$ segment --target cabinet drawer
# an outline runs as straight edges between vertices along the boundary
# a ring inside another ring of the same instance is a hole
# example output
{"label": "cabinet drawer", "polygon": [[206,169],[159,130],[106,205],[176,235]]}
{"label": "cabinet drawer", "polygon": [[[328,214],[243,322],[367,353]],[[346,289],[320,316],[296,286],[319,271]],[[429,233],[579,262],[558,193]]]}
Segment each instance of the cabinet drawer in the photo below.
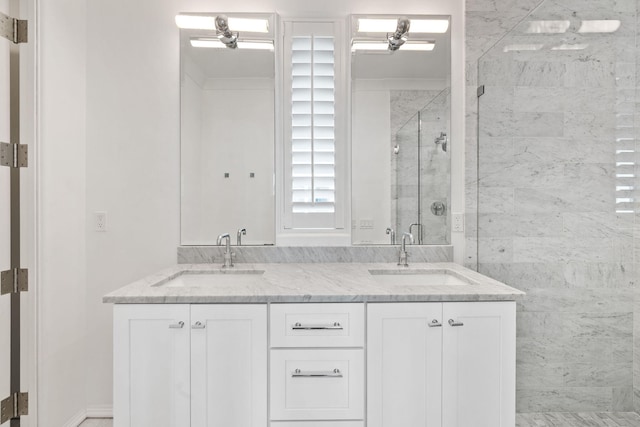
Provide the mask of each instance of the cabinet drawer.
{"label": "cabinet drawer", "polygon": [[271,347],[363,347],[364,341],[364,304],[339,304],[328,303],[324,304],[271,304]]}
{"label": "cabinet drawer", "polygon": [[277,421],[269,423],[271,427],[364,427],[364,421],[292,421],[279,422]]}
{"label": "cabinet drawer", "polygon": [[303,350],[286,350],[271,350],[271,383],[270,387],[271,405],[271,420],[362,420],[364,413],[364,371],[363,350],[345,349],[341,350],[325,349]]}

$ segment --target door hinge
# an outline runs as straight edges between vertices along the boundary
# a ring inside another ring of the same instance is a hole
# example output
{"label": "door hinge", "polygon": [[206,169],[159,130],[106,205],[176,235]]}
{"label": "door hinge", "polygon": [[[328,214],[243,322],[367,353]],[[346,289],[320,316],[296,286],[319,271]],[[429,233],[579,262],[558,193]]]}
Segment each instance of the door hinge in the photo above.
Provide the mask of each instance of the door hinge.
{"label": "door hinge", "polygon": [[16,44],[21,43],[26,43],[28,40],[28,21],[16,19],[6,15],[0,12],[0,35],[5,38]]}
{"label": "door hinge", "polygon": [[13,395],[1,401],[0,402],[0,424],[12,419],[18,418],[24,415],[28,415],[28,393],[14,393]]}
{"label": "door hinge", "polygon": [[483,85],[479,85],[477,89],[477,96],[478,98],[485,94],[485,86]]}
{"label": "door hinge", "polygon": [[0,143],[0,165],[15,168],[22,168],[28,166],[28,146],[26,145],[15,144],[5,143]]}
{"label": "door hinge", "polygon": [[0,272],[0,295],[12,293],[28,292],[28,269],[16,269],[18,268]]}

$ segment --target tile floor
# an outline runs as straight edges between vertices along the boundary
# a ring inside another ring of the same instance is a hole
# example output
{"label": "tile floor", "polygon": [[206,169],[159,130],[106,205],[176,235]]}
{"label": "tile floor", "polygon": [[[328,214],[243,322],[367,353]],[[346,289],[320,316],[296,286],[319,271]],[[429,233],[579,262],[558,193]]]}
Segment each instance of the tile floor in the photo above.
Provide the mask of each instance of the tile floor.
{"label": "tile floor", "polygon": [[[546,413],[542,414],[517,414],[516,427],[640,427],[640,415],[633,413]],[[83,422],[80,427],[112,427],[112,419],[90,419]]]}
{"label": "tile floor", "polygon": [[595,427],[640,427],[640,415],[633,413],[543,413],[539,414],[517,414],[516,427]]}

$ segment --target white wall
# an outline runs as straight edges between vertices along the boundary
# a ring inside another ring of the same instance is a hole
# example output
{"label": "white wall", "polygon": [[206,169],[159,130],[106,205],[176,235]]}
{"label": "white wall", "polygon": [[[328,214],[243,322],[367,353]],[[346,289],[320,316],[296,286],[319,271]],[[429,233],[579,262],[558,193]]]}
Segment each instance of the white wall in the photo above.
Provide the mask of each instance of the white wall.
{"label": "white wall", "polygon": [[[182,244],[216,244],[217,235],[227,232],[232,235],[232,244],[236,244],[235,233],[239,228],[247,228],[247,233],[243,238],[243,244],[259,245],[275,243],[275,203],[273,183],[274,167],[274,79],[252,78],[241,79],[209,79],[199,93],[194,93],[194,87],[190,89],[191,104],[200,101],[199,107],[183,104],[183,111],[189,110],[200,114],[200,127],[199,131],[183,129],[182,138],[183,191],[181,203],[182,209]],[[188,127],[192,128],[196,121],[183,115],[182,122],[194,122]]]}
{"label": "white wall", "polygon": [[[356,227],[352,229],[353,243],[360,244],[385,244],[390,242],[389,237],[384,233],[387,227],[396,228],[391,222],[391,183],[390,104],[390,95],[388,90],[360,90],[356,87],[352,92],[352,191],[352,220]],[[363,225],[363,221],[371,221],[370,229],[368,223]]]}
{"label": "white wall", "polygon": [[[86,225],[87,259],[87,289],[85,303],[90,314],[88,318],[86,396],[89,409],[95,411],[107,410],[112,401],[112,307],[101,303],[103,294],[176,262],[176,248],[179,243],[179,124],[179,34],[174,22],[177,4],[171,1],[142,0],[133,2],[121,0],[87,1],[87,78],[86,205],[83,209],[90,219]],[[108,231],[93,232],[92,215],[96,211],[106,211],[108,215]]]}
{"label": "white wall", "polygon": [[191,244],[200,241],[202,234],[202,174],[201,169],[202,147],[202,108],[203,88],[198,78],[193,78],[192,73],[188,73],[183,65],[183,76],[181,84],[181,213],[181,244]]}
{"label": "white wall", "polygon": [[87,322],[85,296],[90,292],[86,282],[87,264],[85,233],[85,183],[86,111],[85,107],[86,85],[86,39],[82,35],[86,33],[86,13],[85,2],[80,0],[62,0],[54,2],[41,1],[39,8],[40,25],[39,30],[39,128],[38,152],[39,218],[38,255],[39,261],[37,287],[39,303],[39,397],[38,407],[40,424],[44,426],[61,426],[85,408]]}
{"label": "white wall", "polygon": [[[94,0],[86,3],[86,31],[83,1],[65,16],[57,14],[72,2],[68,0],[42,5],[48,27],[57,23],[65,28],[82,27],[65,35],[74,42],[60,45],[60,49],[77,48],[86,32],[86,170],[62,160],[63,170],[56,169],[49,186],[69,176],[69,192],[61,192],[55,187],[48,197],[75,194],[70,204],[51,205],[60,212],[63,224],[47,224],[46,229],[65,250],[52,255],[52,262],[61,259],[79,265],[73,270],[65,263],[65,276],[71,276],[64,286],[79,286],[85,267],[80,232],[69,237],[67,223],[82,224],[86,238],[86,287],[66,296],[66,301],[60,306],[69,309],[72,300],[86,306],[88,334],[86,342],[86,401],[90,408],[99,409],[111,405],[111,343],[111,306],[101,304],[102,295],[131,281],[175,262],[179,235],[179,35],[174,23],[175,13],[192,11],[278,12],[283,16],[314,17],[345,17],[351,13],[397,13],[396,8],[382,2],[372,3],[368,0],[304,2],[297,0],[249,0],[231,3],[191,0],[177,2],[173,0]],[[452,122],[453,184],[453,211],[461,211],[463,204],[463,104],[462,1],[436,0],[427,3],[422,0],[408,0],[402,4],[404,13],[452,15],[453,73]],[[49,105],[51,136],[58,136],[64,127],[71,136],[83,130],[83,102],[73,89],[84,83],[83,64],[76,64],[78,58],[62,58],[55,58],[58,70],[67,70],[65,75],[44,69],[46,90],[73,104],[66,110]],[[94,211],[106,211],[108,215],[108,231],[104,233],[93,232],[91,219]],[[51,160],[56,160],[64,153],[74,159],[84,154],[83,147],[76,151],[52,153]],[[461,260],[461,242],[454,237],[456,259]],[[78,195],[86,182],[86,202]],[[44,159],[49,168],[61,168]],[[84,367],[83,362],[75,365],[74,372]],[[71,144],[69,138],[64,138],[62,144]],[[50,67],[55,59],[47,57]],[[69,331],[75,337],[75,325]],[[81,137],[72,142],[79,146]],[[89,220],[84,227],[85,215]]]}

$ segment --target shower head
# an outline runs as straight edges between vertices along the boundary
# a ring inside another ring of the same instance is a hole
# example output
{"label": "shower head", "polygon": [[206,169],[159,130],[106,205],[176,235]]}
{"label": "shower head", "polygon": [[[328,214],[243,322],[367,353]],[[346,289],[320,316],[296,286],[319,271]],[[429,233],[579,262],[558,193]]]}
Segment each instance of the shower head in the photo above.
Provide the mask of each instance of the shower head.
{"label": "shower head", "polygon": [[409,18],[405,17],[398,18],[396,31],[392,34],[387,34],[388,46],[389,51],[395,51],[399,49],[407,40],[407,34],[410,28],[410,22]]}
{"label": "shower head", "polygon": [[215,19],[215,25],[217,32],[217,36],[219,40],[229,48],[233,49],[237,48],[238,32],[234,33],[230,31],[228,24],[228,19],[226,15],[218,15]]}

